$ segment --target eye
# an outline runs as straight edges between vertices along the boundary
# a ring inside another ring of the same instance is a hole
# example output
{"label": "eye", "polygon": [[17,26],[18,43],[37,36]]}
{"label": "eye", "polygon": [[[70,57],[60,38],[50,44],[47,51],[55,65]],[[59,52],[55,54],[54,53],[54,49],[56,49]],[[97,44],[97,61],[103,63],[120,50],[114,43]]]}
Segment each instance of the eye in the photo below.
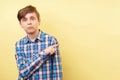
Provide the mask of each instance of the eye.
{"label": "eye", "polygon": [[25,18],[20,19],[24,22],[28,20]]}
{"label": "eye", "polygon": [[30,18],[31,20],[35,20],[35,17],[31,16]]}

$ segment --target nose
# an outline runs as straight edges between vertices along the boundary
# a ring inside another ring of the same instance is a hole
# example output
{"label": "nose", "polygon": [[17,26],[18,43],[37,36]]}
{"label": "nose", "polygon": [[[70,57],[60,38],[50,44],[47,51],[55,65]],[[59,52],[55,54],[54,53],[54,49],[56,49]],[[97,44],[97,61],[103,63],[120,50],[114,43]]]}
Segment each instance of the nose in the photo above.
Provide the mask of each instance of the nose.
{"label": "nose", "polygon": [[31,20],[28,19],[27,24],[30,25],[32,24]]}

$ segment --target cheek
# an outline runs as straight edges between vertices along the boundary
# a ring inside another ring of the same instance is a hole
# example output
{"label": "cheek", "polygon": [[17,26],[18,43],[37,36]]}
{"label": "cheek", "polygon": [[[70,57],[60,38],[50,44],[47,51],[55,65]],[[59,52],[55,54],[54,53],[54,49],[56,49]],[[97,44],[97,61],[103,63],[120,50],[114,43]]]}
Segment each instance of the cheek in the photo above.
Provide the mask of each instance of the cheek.
{"label": "cheek", "polygon": [[33,25],[36,27],[40,26],[39,25],[39,22],[35,22]]}
{"label": "cheek", "polygon": [[26,22],[22,22],[21,24],[22,26],[26,26],[28,24]]}
{"label": "cheek", "polygon": [[38,27],[40,24],[40,22],[37,22]]}
{"label": "cheek", "polygon": [[22,23],[21,24],[20,23],[21,27],[25,29],[26,28],[26,24]]}

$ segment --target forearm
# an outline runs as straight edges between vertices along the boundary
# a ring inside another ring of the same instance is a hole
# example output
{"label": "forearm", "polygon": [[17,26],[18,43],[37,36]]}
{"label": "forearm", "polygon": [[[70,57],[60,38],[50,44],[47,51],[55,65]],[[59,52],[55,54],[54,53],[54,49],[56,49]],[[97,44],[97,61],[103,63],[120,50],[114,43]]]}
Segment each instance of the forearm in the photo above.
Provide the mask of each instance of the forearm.
{"label": "forearm", "polygon": [[[31,75],[39,68],[40,68],[41,65],[48,59],[48,55],[42,55],[36,54],[38,55],[33,55],[33,57],[31,59],[27,60],[23,60],[23,58],[19,58],[21,57],[19,55],[17,62],[19,70],[19,74],[21,78],[26,79]],[[42,51],[41,54],[43,53]],[[21,62],[20,63],[20,61],[21,61]],[[24,61],[25,61],[25,62],[24,63]]]}
{"label": "forearm", "polygon": [[57,52],[56,53],[53,58],[53,80],[62,80],[62,67],[60,55],[59,51]]}

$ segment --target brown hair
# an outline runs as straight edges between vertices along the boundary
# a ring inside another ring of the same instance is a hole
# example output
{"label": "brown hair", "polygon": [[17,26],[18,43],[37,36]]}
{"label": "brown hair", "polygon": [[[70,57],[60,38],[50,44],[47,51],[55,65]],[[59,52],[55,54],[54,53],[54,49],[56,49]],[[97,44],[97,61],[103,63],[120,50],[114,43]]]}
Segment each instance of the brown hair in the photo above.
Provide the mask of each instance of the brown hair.
{"label": "brown hair", "polygon": [[18,11],[17,17],[19,21],[26,16],[27,13],[30,13],[35,12],[37,16],[38,20],[41,20],[39,18],[40,16],[37,10],[34,6],[30,5],[27,6],[23,8]]}

